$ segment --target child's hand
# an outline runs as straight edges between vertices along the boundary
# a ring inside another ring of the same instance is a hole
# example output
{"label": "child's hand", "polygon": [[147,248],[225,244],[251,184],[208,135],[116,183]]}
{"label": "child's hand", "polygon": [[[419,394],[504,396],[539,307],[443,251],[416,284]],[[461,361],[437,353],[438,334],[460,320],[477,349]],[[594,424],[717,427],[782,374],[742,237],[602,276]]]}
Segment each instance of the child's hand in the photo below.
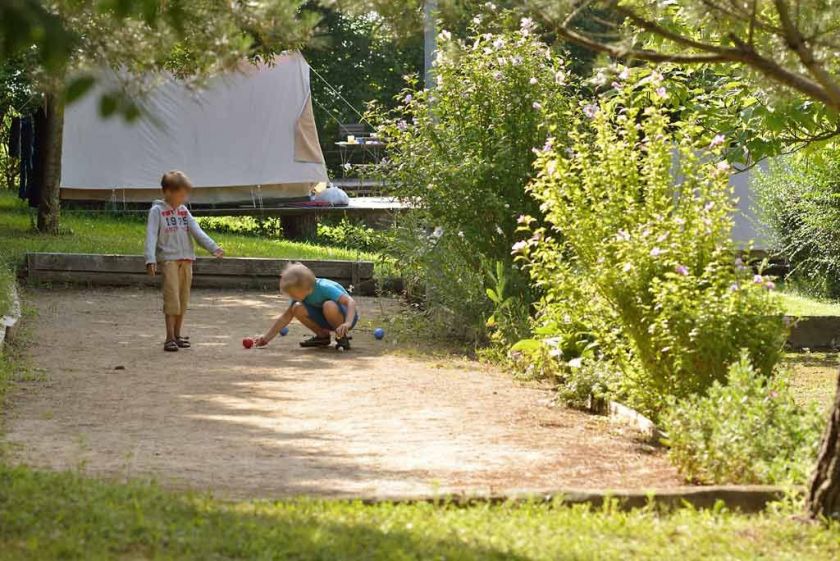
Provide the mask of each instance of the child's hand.
{"label": "child's hand", "polygon": [[255,344],[257,347],[261,347],[266,346],[269,342],[267,338],[263,336],[259,336],[254,340]]}
{"label": "child's hand", "polygon": [[222,248],[218,248],[217,250],[213,252],[214,257],[218,258],[219,259],[223,258],[225,254],[224,250]]}
{"label": "child's hand", "polygon": [[335,328],[335,332],[338,338],[346,336],[349,331],[351,327],[350,324],[345,322]]}
{"label": "child's hand", "polygon": [[150,263],[146,264],[146,270],[148,275],[154,277],[156,273],[156,264],[154,263]]}

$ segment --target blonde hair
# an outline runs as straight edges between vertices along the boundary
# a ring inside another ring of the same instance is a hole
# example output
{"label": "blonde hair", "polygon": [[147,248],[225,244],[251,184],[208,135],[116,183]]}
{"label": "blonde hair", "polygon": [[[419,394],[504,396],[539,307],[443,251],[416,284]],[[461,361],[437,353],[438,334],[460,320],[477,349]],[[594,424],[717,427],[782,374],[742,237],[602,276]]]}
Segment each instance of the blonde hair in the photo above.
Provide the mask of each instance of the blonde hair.
{"label": "blonde hair", "polygon": [[285,292],[290,288],[310,288],[314,287],[316,280],[314,273],[307,267],[301,263],[297,262],[286,265],[281,274],[280,281],[280,290]]}
{"label": "blonde hair", "polygon": [[193,185],[187,175],[178,170],[172,170],[163,174],[161,181],[161,187],[164,191],[186,189],[192,189]]}

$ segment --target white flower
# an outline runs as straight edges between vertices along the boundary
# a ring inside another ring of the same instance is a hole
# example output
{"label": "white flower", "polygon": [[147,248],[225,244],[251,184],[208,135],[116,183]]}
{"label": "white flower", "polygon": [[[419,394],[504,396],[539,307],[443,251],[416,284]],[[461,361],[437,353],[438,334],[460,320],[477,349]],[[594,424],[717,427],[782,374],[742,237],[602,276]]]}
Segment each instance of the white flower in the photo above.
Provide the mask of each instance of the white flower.
{"label": "white flower", "polygon": [[728,162],[724,160],[725,161],[718,162],[716,166],[717,171],[724,173],[729,171],[731,167],[729,163]]}
{"label": "white flower", "polygon": [[514,56],[513,58],[512,56],[511,63],[515,66],[517,66],[521,64],[522,62],[522,58],[518,56]]}
{"label": "white flower", "polygon": [[538,102],[536,101],[532,103],[532,108],[536,110],[540,110],[542,107],[542,105]]}
{"label": "white flower", "polygon": [[583,107],[583,112],[585,116],[591,119],[594,118],[597,114],[599,110],[597,106],[593,104],[588,104]]}
{"label": "white flower", "polygon": [[660,72],[654,71],[650,76],[650,81],[655,85],[659,85],[663,81],[664,77]]}
{"label": "white flower", "polygon": [[517,242],[513,244],[511,253],[514,254],[518,253],[525,249],[528,245],[526,241],[522,240],[524,241],[517,241]]}
{"label": "white flower", "polygon": [[529,82],[531,85],[535,85],[538,83],[538,79],[535,77],[531,77],[529,81]]}
{"label": "white flower", "polygon": [[630,72],[629,68],[625,68],[619,73],[618,78],[622,80],[627,80],[630,76]]}
{"label": "white flower", "polygon": [[655,258],[662,254],[662,250],[658,247],[653,247],[650,252],[650,256]]}
{"label": "white flower", "polygon": [[495,11],[496,10],[496,6],[495,4],[491,2],[488,2],[483,6],[487,9],[491,11]]}
{"label": "white flower", "polygon": [[529,17],[523,17],[520,22],[520,30],[525,34],[534,28],[535,23],[533,19]]}
{"label": "white flower", "polygon": [[580,368],[582,365],[582,357],[575,357],[577,358],[572,359],[567,363],[570,368]]}
{"label": "white flower", "polygon": [[499,235],[503,235],[504,233],[502,229],[499,225],[496,225],[496,231]]}
{"label": "white flower", "polygon": [[437,226],[434,230],[431,235],[433,238],[438,239],[443,236],[444,230],[441,226]]}
{"label": "white flower", "polygon": [[710,148],[715,148],[724,144],[725,142],[725,136],[721,134],[716,134],[713,138],[710,144]]}
{"label": "white flower", "polygon": [[503,38],[499,38],[495,39],[492,44],[494,48],[499,49],[503,48],[505,46],[505,42]]}
{"label": "white flower", "polygon": [[629,233],[626,230],[622,229],[616,234],[616,239],[619,241],[630,241],[631,237]]}
{"label": "white flower", "polygon": [[443,30],[439,33],[438,38],[444,41],[448,41],[451,40],[451,33],[447,30]]}
{"label": "white flower", "polygon": [[482,20],[480,16],[475,16],[472,21],[475,25],[479,25],[480,24]]}
{"label": "white flower", "polygon": [[557,71],[555,74],[555,83],[558,85],[564,85],[566,80],[566,74],[562,71]]}
{"label": "white flower", "polygon": [[411,94],[407,94],[404,99],[405,103],[408,103],[412,101],[413,97]]}
{"label": "white flower", "polygon": [[352,164],[348,162],[348,163],[343,164],[343,168],[347,171],[351,170],[352,166]]}
{"label": "white flower", "polygon": [[465,235],[463,231],[458,231],[457,234],[459,238],[464,239]]}
{"label": "white flower", "polygon": [[659,97],[664,99],[668,97],[668,94],[665,87],[661,86],[656,89],[656,93]]}
{"label": "white flower", "polygon": [[631,263],[625,263],[622,268],[622,271],[626,273],[630,272],[632,269],[633,268]]}

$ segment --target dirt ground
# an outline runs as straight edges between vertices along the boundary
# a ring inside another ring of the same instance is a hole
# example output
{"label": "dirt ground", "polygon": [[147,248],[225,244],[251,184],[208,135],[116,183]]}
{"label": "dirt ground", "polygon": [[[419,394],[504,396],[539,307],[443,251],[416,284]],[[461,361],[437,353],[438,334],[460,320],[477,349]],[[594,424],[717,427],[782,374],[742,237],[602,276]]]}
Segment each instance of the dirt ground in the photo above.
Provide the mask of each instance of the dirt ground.
{"label": "dirt ground", "polygon": [[33,365],[43,373],[40,380],[19,384],[9,397],[4,422],[5,436],[13,461],[44,468],[77,469],[108,478],[153,477],[168,487],[207,490],[230,498],[268,498],[302,494],[362,496],[445,492],[495,492],[526,489],[671,487],[680,483],[661,452],[635,440],[602,418],[549,406],[550,392],[516,383],[508,376],[477,363],[459,359],[426,359],[399,352],[391,340],[375,341],[370,332],[382,315],[396,312],[394,302],[361,298],[362,321],[355,333],[353,351],[341,353],[332,349],[300,349],[296,343],[305,334],[300,324],[264,349],[243,350],[241,337],[260,333],[284,305],[280,297],[242,291],[196,290],[187,324],[194,348],[176,353],[163,354],[159,294],[152,290],[41,290],[28,291],[28,298],[38,311],[31,328]]}

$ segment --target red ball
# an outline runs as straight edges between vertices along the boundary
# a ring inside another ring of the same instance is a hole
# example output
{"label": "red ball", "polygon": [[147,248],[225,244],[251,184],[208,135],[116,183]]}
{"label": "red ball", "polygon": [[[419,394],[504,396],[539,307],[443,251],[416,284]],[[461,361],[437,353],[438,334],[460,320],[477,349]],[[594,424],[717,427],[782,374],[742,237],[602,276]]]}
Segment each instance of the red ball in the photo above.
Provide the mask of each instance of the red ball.
{"label": "red ball", "polygon": [[245,337],[242,341],[243,346],[247,349],[249,349],[253,347],[255,340],[249,337]]}

